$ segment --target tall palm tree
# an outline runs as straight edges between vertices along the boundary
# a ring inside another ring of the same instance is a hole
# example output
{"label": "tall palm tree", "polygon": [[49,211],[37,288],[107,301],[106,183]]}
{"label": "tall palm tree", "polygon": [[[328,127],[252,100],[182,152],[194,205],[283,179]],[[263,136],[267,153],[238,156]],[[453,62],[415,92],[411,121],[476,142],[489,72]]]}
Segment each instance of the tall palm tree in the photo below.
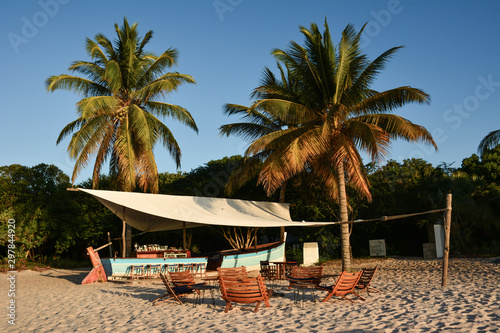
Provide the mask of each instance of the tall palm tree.
{"label": "tall palm tree", "polygon": [[496,147],[500,142],[500,129],[498,130],[492,131],[482,139],[479,145],[478,149],[478,153],[482,156],[488,149],[492,149]]}
{"label": "tall palm tree", "polygon": [[[348,204],[346,192],[346,182],[356,188],[361,195],[370,200],[369,182],[364,171],[360,151],[364,151],[374,160],[379,160],[387,155],[391,140],[400,138],[409,141],[423,141],[437,147],[430,134],[425,128],[397,115],[391,114],[394,110],[408,103],[429,103],[430,97],[421,90],[407,86],[379,92],[370,88],[377,75],[392,56],[400,47],[391,48],[371,62],[361,51],[359,43],[363,28],[358,34],[350,24],[345,28],[338,46],[333,45],[326,20],[323,34],[314,22],[309,29],[301,27],[300,31],[305,37],[305,47],[292,41],[287,50],[274,49],[273,54],[277,61],[289,69],[297,84],[289,89],[272,85],[261,85],[255,89],[256,95],[265,96],[270,93],[273,98],[262,98],[255,101],[249,109],[264,109],[275,117],[291,124],[298,124],[263,136],[253,142],[246,152],[249,157],[279,146],[271,158],[266,159],[259,175],[259,181],[270,194],[282,185],[284,181],[303,171],[311,172],[322,181],[333,199],[339,203],[341,222],[348,222]],[[343,270],[350,270],[351,264],[348,223],[342,223],[341,228]]]}
{"label": "tall palm tree", "polygon": [[72,134],[68,149],[69,156],[76,160],[72,176],[73,183],[79,172],[95,157],[92,180],[93,187],[97,186],[100,172],[105,161],[109,160],[110,173],[117,176],[124,191],[132,191],[137,185],[145,191],[158,192],[158,172],[152,148],[161,141],[176,162],[177,167],[180,167],[181,150],[171,131],[158,117],[172,117],[198,132],[195,121],[189,112],[181,106],[170,104],[159,100],[178,88],[182,83],[196,83],[190,75],[164,71],[176,64],[178,53],[176,49],[170,48],[158,56],[144,50],[153,35],[153,31],[148,31],[141,40],[137,30],[137,22],[130,26],[125,17],[122,28],[115,24],[117,38],[113,42],[101,34],[97,34],[94,40],[86,39],[86,50],[92,61],[75,61],[68,70],[84,75],[83,77],[65,74],[50,77],[46,82],[47,89],[52,92],[58,89],[72,90],[84,97],[77,103],[78,118],[64,127],[57,140],[57,145],[67,136]]}

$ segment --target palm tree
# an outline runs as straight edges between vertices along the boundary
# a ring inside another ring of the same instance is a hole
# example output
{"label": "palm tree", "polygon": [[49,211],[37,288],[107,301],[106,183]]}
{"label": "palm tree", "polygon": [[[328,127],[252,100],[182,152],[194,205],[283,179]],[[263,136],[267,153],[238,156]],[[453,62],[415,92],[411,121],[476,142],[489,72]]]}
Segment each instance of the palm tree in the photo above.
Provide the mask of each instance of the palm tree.
{"label": "palm tree", "polygon": [[117,177],[123,190],[130,191],[138,186],[145,191],[158,192],[158,172],[152,148],[161,141],[176,162],[177,167],[180,167],[181,150],[171,131],[158,117],[172,117],[198,132],[195,121],[189,112],[180,106],[157,100],[164,97],[184,83],[196,83],[190,75],[164,71],[176,64],[178,53],[176,49],[170,48],[158,56],[143,50],[154,34],[150,30],[140,39],[135,22],[131,27],[125,17],[122,28],[115,24],[117,39],[113,42],[101,34],[97,34],[94,40],[86,39],[86,50],[92,61],[75,61],[68,70],[84,75],[83,77],[65,74],[50,77],[46,82],[47,89],[52,92],[58,89],[72,90],[84,97],[77,103],[78,118],[64,127],[57,140],[57,145],[67,136],[72,134],[68,149],[69,156],[76,160],[72,176],[73,183],[79,172],[95,157],[92,181],[92,186],[96,188],[103,163],[109,159],[110,173]]}
{"label": "palm tree", "polygon": [[[341,222],[348,222],[348,205],[346,191],[346,182],[357,189],[361,196],[371,201],[368,179],[364,171],[360,151],[364,151],[374,160],[379,160],[387,155],[391,140],[400,138],[409,141],[423,141],[437,147],[430,134],[424,127],[417,125],[404,118],[390,113],[408,103],[429,103],[430,97],[421,90],[407,86],[379,92],[370,88],[375,78],[399,47],[391,48],[372,61],[360,50],[359,41],[363,28],[358,34],[350,24],[344,29],[339,45],[334,47],[326,20],[323,34],[314,22],[308,30],[301,26],[300,30],[306,39],[304,47],[292,41],[287,50],[274,49],[273,54],[277,61],[288,68],[296,83],[290,88],[273,85],[262,85],[256,88],[255,94],[260,96],[273,95],[255,101],[249,109],[254,110],[264,110],[288,124],[297,124],[263,136],[253,142],[246,152],[248,156],[258,155],[272,147],[280,147],[263,164],[258,179],[270,195],[288,179],[302,172],[310,172],[323,182],[332,199],[339,203]],[[348,223],[341,224],[343,270],[350,270],[351,264]]]}
{"label": "palm tree", "polygon": [[[144,48],[153,36],[153,32],[149,30],[141,40],[138,34],[136,22],[131,27],[125,17],[122,28],[115,24],[117,39],[113,42],[100,33],[95,36],[95,40],[87,39],[86,50],[92,61],[76,61],[69,67],[70,71],[80,73],[86,77],[64,74],[50,77],[46,82],[47,89],[52,92],[58,89],[66,89],[80,94],[84,97],[77,104],[78,118],[64,127],[57,140],[58,145],[67,135],[73,134],[67,149],[70,157],[76,160],[72,176],[73,184],[81,170],[95,155],[95,161],[92,178],[92,186],[96,189],[103,163],[108,159],[110,172],[117,180],[124,191],[132,191],[137,185],[145,191],[158,192],[158,172],[152,148],[160,141],[168,150],[176,162],[177,167],[180,167],[181,150],[170,129],[157,118],[170,116],[198,132],[195,121],[189,112],[182,107],[157,100],[176,90],[183,83],[196,83],[190,75],[164,71],[176,64],[178,53],[176,49],[169,48],[159,56],[146,52]],[[129,255],[131,248],[131,227],[123,220],[123,256]]]}
{"label": "palm tree", "polygon": [[492,149],[496,147],[500,142],[500,130],[494,130],[496,131],[492,131],[482,139],[479,145],[478,149],[478,153],[482,156],[488,149]]}

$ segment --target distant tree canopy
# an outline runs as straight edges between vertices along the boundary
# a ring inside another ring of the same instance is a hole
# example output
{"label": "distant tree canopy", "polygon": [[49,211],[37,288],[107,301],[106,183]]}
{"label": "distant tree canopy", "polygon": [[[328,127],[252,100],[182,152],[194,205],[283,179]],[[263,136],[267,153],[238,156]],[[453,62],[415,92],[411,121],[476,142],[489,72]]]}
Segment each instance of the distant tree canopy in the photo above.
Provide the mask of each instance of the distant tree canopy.
{"label": "distant tree canopy", "polygon": [[[374,201],[370,204],[358,199],[355,189],[348,189],[354,219],[366,219],[425,211],[445,207],[445,195],[450,191],[453,195],[453,206],[451,236],[451,253],[455,255],[500,255],[500,187],[486,177],[482,164],[488,162],[490,166],[500,162],[497,147],[490,157],[485,156],[474,164],[468,162],[476,160],[474,155],[464,160],[460,170],[433,166],[422,159],[412,159],[401,162],[389,161],[384,166],[376,167],[371,164],[365,166]],[[107,243],[107,231],[113,239],[121,236],[121,220],[90,195],[80,192],[68,192],[69,178],[54,165],[41,164],[31,167],[14,164],[0,167],[0,248],[7,245],[7,220],[16,219],[16,252],[20,258],[57,257],[85,259],[85,248],[90,246],[96,247]],[[422,255],[422,243],[430,241],[428,230],[432,225],[444,217],[440,214],[431,214],[385,222],[355,223],[351,237],[353,256],[368,256],[368,239],[385,238],[389,255]],[[188,173],[160,173],[159,178],[160,193],[169,194],[225,197],[224,188],[230,174],[243,159],[240,155],[212,161]],[[287,188],[286,199],[291,205],[292,220],[323,221],[338,221],[338,207],[330,200],[322,185],[305,173],[291,180]],[[320,255],[325,258],[340,257],[339,230],[334,225],[321,228],[287,228],[288,239],[295,242],[318,241],[320,245]],[[218,227],[190,228],[192,251],[205,253],[228,248],[229,244],[220,233]],[[181,231],[145,233],[135,230],[133,243],[146,244],[155,243],[177,247],[182,245]],[[278,201],[277,195],[268,198],[262,187],[258,187],[256,178],[235,194],[232,198]],[[258,233],[261,240],[279,240],[279,228],[261,228]],[[108,176],[100,176],[99,189],[114,189],[113,180]],[[92,182],[90,178],[78,187],[91,188]]]}
{"label": "distant tree canopy", "polygon": [[106,229],[102,228],[114,215],[95,200],[87,195],[67,192],[67,188],[70,187],[69,177],[54,165],[40,164],[33,167],[28,167],[15,164],[13,165],[0,167],[0,219],[2,231],[0,241],[0,245],[6,245],[7,226],[6,221],[13,218],[16,222],[16,251],[20,257],[26,257],[33,258],[43,256],[57,256],[75,248],[83,249],[90,244],[103,242]]}
{"label": "distant tree canopy", "polygon": [[488,182],[493,182],[500,186],[500,145],[498,145],[492,149],[485,149],[481,157],[475,154],[468,158],[465,158],[462,162],[461,168],[459,169],[470,175],[475,175],[484,178]]}

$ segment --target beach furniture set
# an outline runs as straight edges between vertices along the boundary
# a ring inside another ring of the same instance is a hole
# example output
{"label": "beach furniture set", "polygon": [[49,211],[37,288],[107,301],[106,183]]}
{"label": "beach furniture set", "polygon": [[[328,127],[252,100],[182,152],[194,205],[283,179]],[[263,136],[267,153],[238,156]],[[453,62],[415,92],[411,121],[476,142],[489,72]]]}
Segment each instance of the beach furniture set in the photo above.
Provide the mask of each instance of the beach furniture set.
{"label": "beach furniture set", "polygon": [[[203,283],[197,283],[191,271],[173,272],[160,272],[160,276],[168,292],[152,301],[154,306],[170,300],[182,304],[182,298],[187,295],[195,293],[198,297],[197,303],[201,303],[201,295],[206,290],[210,290],[213,304],[215,305],[214,290],[219,288],[221,297],[226,302],[225,313],[232,309],[234,303],[251,304],[256,304],[253,312],[257,312],[262,302],[266,307],[270,306],[270,297],[272,290],[268,289],[265,283],[265,278],[260,274],[255,277],[249,277],[246,267],[236,268],[218,268],[217,277],[205,278]],[[334,296],[354,303],[353,299],[346,296],[353,295],[361,300],[366,300],[360,294],[366,291],[381,292],[370,286],[378,267],[366,268],[354,273],[344,272],[336,276],[336,282],[331,285],[320,285],[323,278],[335,277],[331,275],[323,275],[323,266],[305,267],[294,266],[285,278],[289,283],[288,288],[294,288],[294,303],[302,302],[304,298],[304,292],[307,288],[312,291],[314,301],[314,290],[328,291],[322,302],[326,302]],[[208,281],[217,281],[219,285],[207,285]],[[269,273],[264,266],[264,274]],[[300,291],[302,291],[302,300],[300,300]]]}

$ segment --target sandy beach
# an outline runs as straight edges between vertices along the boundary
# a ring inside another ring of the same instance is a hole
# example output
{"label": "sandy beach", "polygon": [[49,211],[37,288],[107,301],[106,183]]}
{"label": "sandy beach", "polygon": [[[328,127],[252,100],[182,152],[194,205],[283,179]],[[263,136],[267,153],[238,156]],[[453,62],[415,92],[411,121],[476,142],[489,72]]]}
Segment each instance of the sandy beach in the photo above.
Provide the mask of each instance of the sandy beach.
{"label": "sandy beach", "polygon": [[[193,296],[189,296],[183,306],[169,301],[160,306],[152,306],[150,301],[165,293],[165,288],[160,281],[136,283],[96,283],[89,285],[80,284],[90,269],[65,270],[54,269],[41,272],[23,271],[15,274],[15,296],[8,297],[9,290],[12,286],[9,274],[2,274],[0,280],[2,319],[0,325],[1,332],[226,332],[438,332],[442,331],[459,332],[500,332],[500,264],[493,263],[491,259],[450,259],[448,286],[441,287],[441,260],[425,260],[417,258],[390,258],[386,259],[354,260],[353,266],[357,268],[379,264],[379,270],[373,282],[374,287],[381,289],[384,293],[370,293],[365,302],[359,300],[354,304],[336,299],[323,303],[319,302],[327,292],[315,291],[316,303],[310,291],[306,291],[303,307],[293,302],[293,291],[286,288],[285,282],[274,287],[284,297],[271,297],[271,307],[267,308],[262,305],[258,313],[252,313],[253,305],[237,305],[228,314],[224,313],[224,303],[215,292],[215,307],[208,292],[203,303],[197,306]],[[325,268],[325,274],[335,274],[340,272],[340,261],[334,261]],[[15,326],[8,324],[9,302],[15,300]]]}

